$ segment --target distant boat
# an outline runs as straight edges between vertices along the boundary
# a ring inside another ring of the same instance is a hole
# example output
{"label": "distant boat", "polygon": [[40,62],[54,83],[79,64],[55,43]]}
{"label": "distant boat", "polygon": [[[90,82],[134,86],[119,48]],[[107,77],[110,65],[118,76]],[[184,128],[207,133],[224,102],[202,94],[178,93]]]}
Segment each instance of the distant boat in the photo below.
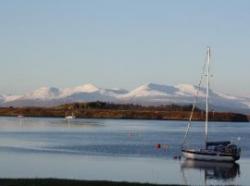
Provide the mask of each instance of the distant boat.
{"label": "distant boat", "polygon": [[65,116],[65,119],[68,120],[75,119],[76,118],[74,114],[72,113],[71,115]]}
{"label": "distant boat", "polygon": [[25,116],[21,115],[17,115],[17,118],[23,118]]}
{"label": "distant boat", "polygon": [[[183,156],[187,159],[201,160],[210,161],[219,161],[234,162],[240,159],[241,148],[240,148],[235,144],[234,144],[229,141],[208,141],[208,127],[209,111],[209,107],[208,102],[209,94],[210,88],[209,90],[210,71],[210,67],[211,49],[207,47],[207,55],[206,62],[204,66],[200,82],[199,83],[199,87],[197,91],[196,96],[190,116],[188,125],[183,142],[182,147],[182,151],[181,149]],[[185,146],[188,133],[191,126],[192,117],[196,106],[197,98],[198,97],[203,77],[205,77],[206,83],[206,105],[205,126],[205,134],[204,147],[200,149],[193,149],[186,147]]]}

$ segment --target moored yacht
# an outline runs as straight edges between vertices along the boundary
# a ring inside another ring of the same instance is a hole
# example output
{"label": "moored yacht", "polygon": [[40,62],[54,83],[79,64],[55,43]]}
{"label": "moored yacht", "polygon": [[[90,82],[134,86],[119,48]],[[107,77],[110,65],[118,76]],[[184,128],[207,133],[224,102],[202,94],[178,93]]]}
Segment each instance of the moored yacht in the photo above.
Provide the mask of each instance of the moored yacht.
{"label": "moored yacht", "polygon": [[[195,99],[190,116],[188,125],[182,146],[182,152],[183,156],[187,159],[201,160],[208,161],[217,161],[234,162],[240,159],[241,148],[234,144],[229,141],[208,141],[208,129],[209,111],[209,107],[208,103],[210,87],[209,88],[210,72],[210,67],[211,49],[207,47],[207,55],[205,64],[203,70],[202,74],[197,91]],[[199,94],[200,89],[204,76],[206,80],[206,105],[205,126],[205,134],[204,147],[199,149],[197,149],[189,148],[185,146],[187,137],[188,134],[191,126],[191,123],[193,114],[196,107],[197,98]]]}

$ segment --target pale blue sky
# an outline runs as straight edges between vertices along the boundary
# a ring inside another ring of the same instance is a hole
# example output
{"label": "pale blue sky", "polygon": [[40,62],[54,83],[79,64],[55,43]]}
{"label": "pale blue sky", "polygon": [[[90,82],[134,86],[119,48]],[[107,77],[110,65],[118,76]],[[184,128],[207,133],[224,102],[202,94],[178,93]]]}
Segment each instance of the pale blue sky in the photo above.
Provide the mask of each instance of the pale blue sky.
{"label": "pale blue sky", "polygon": [[0,93],[7,93],[18,94],[33,90],[41,86],[70,87],[90,82],[98,86],[107,88],[116,87],[132,89],[142,84],[150,82],[169,84],[189,83],[196,84],[199,79],[200,72],[205,55],[205,49],[207,45],[212,47],[215,60],[212,67],[214,78],[213,86],[216,90],[237,95],[250,95],[250,57],[249,53],[250,39],[250,0],[215,0],[211,1],[193,0],[104,0],[44,0],[40,1],[28,0],[0,0],[0,60],[1,70]]}

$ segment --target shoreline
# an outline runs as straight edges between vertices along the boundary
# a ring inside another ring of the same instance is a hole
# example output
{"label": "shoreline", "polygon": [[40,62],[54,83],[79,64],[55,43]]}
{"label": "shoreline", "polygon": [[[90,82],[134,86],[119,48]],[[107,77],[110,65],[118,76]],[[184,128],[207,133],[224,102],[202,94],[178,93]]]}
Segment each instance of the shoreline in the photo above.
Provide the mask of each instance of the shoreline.
{"label": "shoreline", "polygon": [[[107,117],[77,117],[72,120],[81,119],[99,119],[118,120],[142,120],[148,121],[152,120],[165,121],[187,121],[188,123],[188,120],[186,119],[167,119],[147,118],[119,118],[113,117],[115,118]],[[65,117],[61,116],[41,116],[31,115],[25,116],[27,115],[22,115],[22,117],[20,117],[20,119],[25,118],[55,118],[67,120]],[[211,122],[225,122],[242,123],[246,123],[250,122],[250,118],[248,118],[248,120],[237,121],[223,120],[224,119],[218,120],[208,120]],[[18,115],[1,115],[0,113],[0,117],[18,118],[19,118]],[[202,122],[205,120],[192,120],[192,122]]]}
{"label": "shoreline", "polygon": [[[182,106],[176,105],[151,106],[131,105],[115,104],[102,102],[91,102],[87,103],[76,103],[61,105],[54,107],[0,107],[0,116],[27,117],[50,117],[65,118],[65,116],[75,116],[76,118],[111,119],[127,119],[150,120],[159,120],[188,121],[191,113],[192,107],[191,105]],[[227,112],[221,112],[209,111],[209,121],[224,122],[250,122],[250,116],[244,114]],[[193,113],[192,121],[205,121],[205,111],[196,108]]]}
{"label": "shoreline", "polygon": [[131,182],[119,181],[93,180],[79,180],[69,179],[49,178],[0,178],[0,185],[3,186],[52,186],[100,186],[104,186],[102,185],[109,186],[164,186],[162,185],[169,186],[184,186],[186,185],[172,184],[159,184],[147,183]]}

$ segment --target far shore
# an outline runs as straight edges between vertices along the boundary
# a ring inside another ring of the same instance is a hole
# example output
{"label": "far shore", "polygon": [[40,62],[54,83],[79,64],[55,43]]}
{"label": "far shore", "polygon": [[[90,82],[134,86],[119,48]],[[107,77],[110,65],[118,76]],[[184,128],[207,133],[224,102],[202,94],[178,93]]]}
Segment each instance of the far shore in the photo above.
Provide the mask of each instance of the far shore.
{"label": "far shore", "polygon": [[[28,179],[22,178],[14,179],[16,178],[11,179],[7,178],[1,178],[0,181],[0,185],[3,186],[105,186],[103,185],[108,186],[160,186],[164,184],[155,184],[145,183],[127,182],[123,182],[105,181],[95,181],[79,180],[63,179],[43,178],[32,178]],[[165,184],[163,185],[170,186],[183,186],[185,185],[171,184]]]}
{"label": "far shore", "polygon": [[[75,103],[62,105],[54,107],[4,107],[0,108],[0,116],[27,117],[60,117],[71,116],[73,115],[77,118],[87,118],[110,119],[132,119],[155,120],[171,120],[188,121],[189,119],[192,108],[192,105],[181,106],[175,105],[153,106],[130,105],[116,104],[101,102],[91,102],[89,103]],[[209,113],[209,121],[232,122],[249,122],[250,117],[246,115],[237,113],[223,112],[217,112],[213,111]],[[205,111],[198,109],[194,110],[192,121],[204,121],[205,117]]]}

